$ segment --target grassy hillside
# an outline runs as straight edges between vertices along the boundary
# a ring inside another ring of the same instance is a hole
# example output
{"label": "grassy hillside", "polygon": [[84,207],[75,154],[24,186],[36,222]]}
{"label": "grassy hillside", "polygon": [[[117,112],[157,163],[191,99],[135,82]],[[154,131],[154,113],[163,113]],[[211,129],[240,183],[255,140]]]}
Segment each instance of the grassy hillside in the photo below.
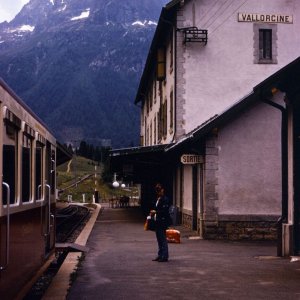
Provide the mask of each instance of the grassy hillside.
{"label": "grassy hillside", "polygon": [[83,193],[85,196],[85,202],[92,202],[95,190],[99,192],[100,198],[100,202],[106,202],[110,199],[124,195],[131,197],[132,196],[137,196],[137,188],[135,187],[123,189],[120,188],[116,189],[111,187],[111,185],[104,183],[101,177],[102,170],[102,166],[95,162],[79,156],[76,156],[70,161],[58,167],[57,172],[57,188],[64,191],[59,194],[59,201],[68,201],[68,195],[72,195],[72,201],[83,202]]}

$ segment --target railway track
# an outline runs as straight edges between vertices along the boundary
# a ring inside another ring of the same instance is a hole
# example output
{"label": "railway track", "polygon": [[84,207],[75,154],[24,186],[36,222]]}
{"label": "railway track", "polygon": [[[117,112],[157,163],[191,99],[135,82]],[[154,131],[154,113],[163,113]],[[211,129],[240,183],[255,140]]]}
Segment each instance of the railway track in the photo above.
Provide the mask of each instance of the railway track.
{"label": "railway track", "polygon": [[72,237],[73,233],[77,230],[79,226],[83,224],[90,214],[89,208],[83,206],[73,205],[69,205],[68,207],[58,210],[56,216],[56,243],[72,242]]}
{"label": "railway track", "polygon": [[69,189],[74,187],[88,179],[93,176],[95,175],[93,174],[89,174],[87,175],[86,175],[83,177],[77,180],[71,184],[64,188],[59,190],[59,193],[65,192],[65,191],[69,190]]}

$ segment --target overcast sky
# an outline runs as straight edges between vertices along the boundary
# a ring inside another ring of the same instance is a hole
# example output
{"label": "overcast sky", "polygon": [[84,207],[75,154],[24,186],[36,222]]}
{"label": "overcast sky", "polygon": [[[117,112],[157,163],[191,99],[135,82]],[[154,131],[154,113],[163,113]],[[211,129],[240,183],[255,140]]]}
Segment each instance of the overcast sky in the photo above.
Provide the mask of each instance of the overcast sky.
{"label": "overcast sky", "polygon": [[24,5],[25,4],[29,2],[29,0],[0,0],[0,22],[7,21],[11,21],[15,16],[21,9]]}

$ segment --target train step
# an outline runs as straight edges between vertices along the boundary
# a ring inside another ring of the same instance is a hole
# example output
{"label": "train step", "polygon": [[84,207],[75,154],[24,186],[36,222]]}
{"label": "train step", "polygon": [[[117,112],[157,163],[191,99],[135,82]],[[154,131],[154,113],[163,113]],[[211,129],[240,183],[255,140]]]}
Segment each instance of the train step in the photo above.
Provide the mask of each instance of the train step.
{"label": "train step", "polygon": [[55,246],[56,250],[59,251],[67,249],[70,252],[87,252],[89,251],[89,247],[81,245],[74,243],[56,243]]}

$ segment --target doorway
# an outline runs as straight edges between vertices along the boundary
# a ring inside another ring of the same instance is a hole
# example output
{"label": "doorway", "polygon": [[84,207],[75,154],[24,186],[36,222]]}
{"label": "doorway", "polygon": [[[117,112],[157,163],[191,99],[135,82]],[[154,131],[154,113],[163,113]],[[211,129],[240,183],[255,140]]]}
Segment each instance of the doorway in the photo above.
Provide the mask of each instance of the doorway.
{"label": "doorway", "polygon": [[294,134],[293,138],[294,142],[294,220],[295,224],[294,231],[294,253],[299,256],[300,252],[300,101],[295,100],[293,110],[293,124]]}
{"label": "doorway", "polygon": [[193,165],[192,170],[192,213],[192,230],[198,230],[198,207],[199,199],[198,194],[199,196],[198,183],[199,179],[198,178],[198,165],[196,164],[197,165]]}

